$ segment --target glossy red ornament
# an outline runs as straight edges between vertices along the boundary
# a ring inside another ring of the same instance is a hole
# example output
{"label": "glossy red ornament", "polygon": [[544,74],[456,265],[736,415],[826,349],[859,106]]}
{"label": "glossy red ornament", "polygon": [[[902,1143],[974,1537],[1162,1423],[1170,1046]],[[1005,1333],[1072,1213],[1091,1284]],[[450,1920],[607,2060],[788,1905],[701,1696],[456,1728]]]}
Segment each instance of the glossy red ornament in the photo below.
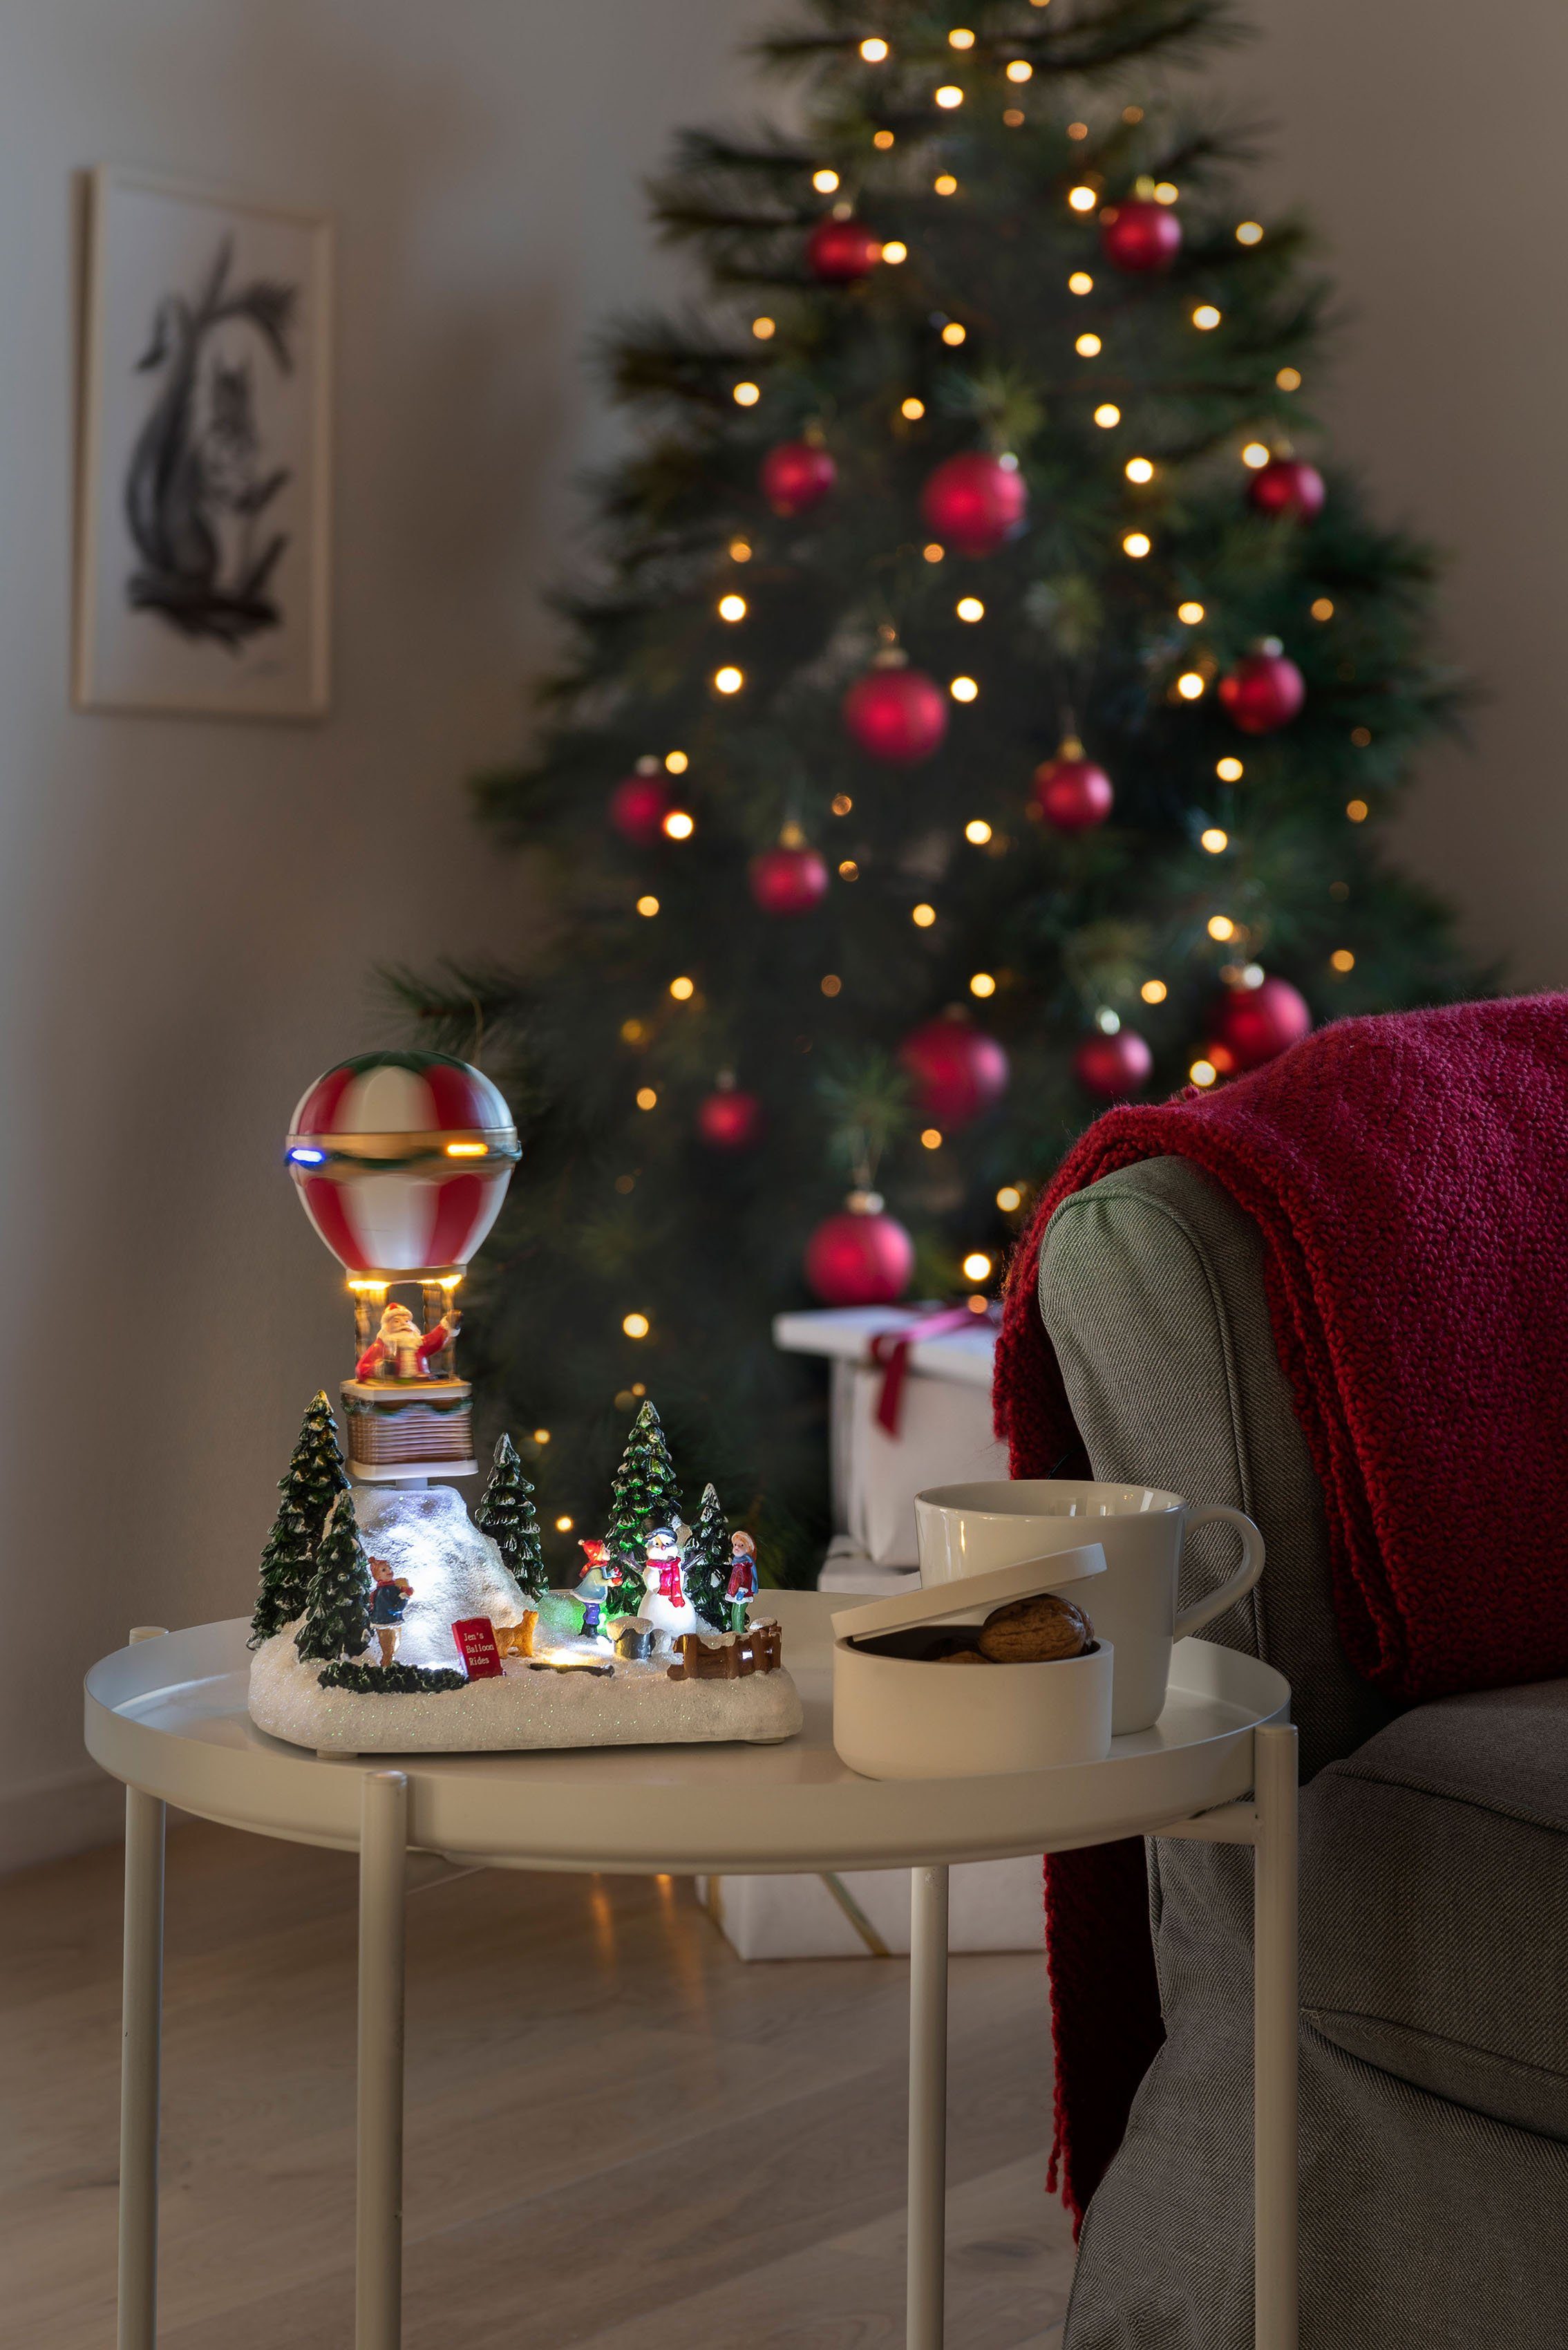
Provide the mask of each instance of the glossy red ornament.
{"label": "glossy red ornament", "polygon": [[823,1221],[810,1236],[803,1260],[806,1282],[824,1305],[843,1306],[896,1303],[908,1290],[914,1270],[914,1244],[906,1228],[884,1211],[876,1193],[851,1194],[852,1205]]}
{"label": "glossy red ornament", "polygon": [[802,915],[821,901],[829,886],[828,869],[820,853],[802,842],[784,843],[753,858],[749,869],[749,882],[753,899],[764,912],[778,916]]}
{"label": "glossy red ornament", "polygon": [[826,449],[809,442],[799,440],[778,444],[765,454],[760,473],[760,486],[770,505],[781,515],[794,516],[808,511],[829,494],[836,483],[836,467]]}
{"label": "glossy red ornament", "polygon": [[664,817],[673,804],[670,787],[662,774],[636,774],[626,778],[612,791],[607,807],[611,821],[622,837],[636,845],[644,845],[659,837]]}
{"label": "glossy red ornament", "polygon": [[1272,516],[1310,521],[1321,511],[1324,499],[1324,484],[1319,472],[1310,464],[1293,458],[1275,457],[1253,473],[1248,487],[1249,503],[1258,511]]}
{"label": "glossy red ornament", "polygon": [[1026,484],[1016,464],[981,450],[958,453],[940,463],[925,482],[919,500],[923,521],[938,539],[960,552],[975,557],[991,554],[1018,532],[1025,520],[1028,500]]}
{"label": "glossy red ornament", "polygon": [[1308,1034],[1314,1024],[1310,1008],[1299,992],[1286,980],[1270,975],[1255,987],[1227,988],[1216,1010],[1216,1035],[1240,1068],[1254,1068],[1271,1060]]}
{"label": "glossy red ornament", "polygon": [[1179,250],[1182,239],[1181,224],[1173,209],[1150,199],[1134,198],[1102,211],[1100,220],[1102,250],[1112,265],[1127,274],[1149,274],[1168,268]]}
{"label": "glossy red ornament", "polygon": [[1074,1055],[1073,1072],[1081,1087],[1102,1099],[1123,1099],[1139,1093],[1148,1081],[1154,1065],[1148,1044],[1137,1031],[1125,1027],[1111,1035],[1096,1034],[1085,1039]]}
{"label": "glossy red ornament", "polygon": [[1005,1050],[995,1039],[974,1027],[966,1018],[948,1015],[927,1022],[908,1035],[897,1051],[899,1065],[913,1082],[916,1105],[920,1113],[948,1130],[962,1127],[994,1105],[1007,1089],[1011,1068]]}
{"label": "glossy red ornament", "polygon": [[1220,701],[1238,730],[1257,736],[1272,732],[1290,723],[1299,713],[1305,698],[1304,681],[1297,666],[1279,650],[1263,650],[1245,656],[1231,671],[1220,679],[1218,689]]}
{"label": "glossy red ornament", "polygon": [[735,1151],[748,1149],[759,1137],[763,1121],[762,1106],[756,1095],[722,1084],[700,1102],[697,1112],[697,1128],[701,1139],[716,1150]]}
{"label": "glossy red ornament", "polygon": [[892,764],[914,765],[933,754],[944,739],[949,721],[948,698],[929,674],[909,666],[875,666],[848,689],[841,707],[846,728],[860,749],[870,756]]}
{"label": "glossy red ornament", "polygon": [[819,221],[806,240],[805,256],[813,276],[827,283],[846,283],[866,276],[881,260],[881,244],[862,222],[852,218],[841,220],[830,215]]}
{"label": "glossy red ornament", "polygon": [[1054,758],[1042,764],[1035,771],[1033,785],[1033,796],[1043,816],[1059,831],[1071,835],[1097,826],[1106,819],[1115,800],[1112,784],[1101,768],[1085,757],[1082,743],[1073,737],[1064,742]]}

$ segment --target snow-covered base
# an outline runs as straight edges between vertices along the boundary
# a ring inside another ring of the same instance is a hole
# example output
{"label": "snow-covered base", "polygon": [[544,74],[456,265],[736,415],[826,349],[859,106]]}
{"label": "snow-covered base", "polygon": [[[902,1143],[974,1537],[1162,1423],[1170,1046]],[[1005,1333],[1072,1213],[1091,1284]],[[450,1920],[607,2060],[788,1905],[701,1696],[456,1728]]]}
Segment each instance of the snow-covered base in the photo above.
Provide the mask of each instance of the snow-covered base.
{"label": "snow-covered base", "polygon": [[[722,1680],[670,1680],[668,1656],[630,1663],[607,1656],[612,1674],[533,1669],[524,1660],[507,1659],[502,1678],[474,1681],[466,1690],[422,1694],[368,1694],[320,1687],[318,1664],[300,1661],[289,1629],[263,1643],[252,1661],[248,1708],[258,1727],[275,1736],[314,1750],[357,1753],[472,1751],[728,1741],[776,1743],[798,1732],[803,1718],[799,1692],[786,1669]],[[588,1655],[584,1643],[565,1640],[544,1653]],[[456,1662],[449,1639],[445,1662]]]}

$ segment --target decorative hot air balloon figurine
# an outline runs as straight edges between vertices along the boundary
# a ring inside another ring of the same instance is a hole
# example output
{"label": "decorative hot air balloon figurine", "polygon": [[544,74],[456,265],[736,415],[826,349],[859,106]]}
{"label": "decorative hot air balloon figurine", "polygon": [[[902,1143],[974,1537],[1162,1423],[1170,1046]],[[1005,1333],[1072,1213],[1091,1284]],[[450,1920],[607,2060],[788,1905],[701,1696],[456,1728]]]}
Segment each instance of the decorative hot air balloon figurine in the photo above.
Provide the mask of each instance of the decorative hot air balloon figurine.
{"label": "decorative hot air balloon figurine", "polygon": [[[294,1113],[286,1148],[288,1167],[316,1232],[346,1268],[355,1309],[355,1376],[342,1384],[349,1468],[359,1481],[417,1485],[429,1477],[474,1474],[471,1386],[456,1375],[453,1351],[462,1316],[456,1295],[467,1265],[493,1224],[521,1149],[507,1103],[491,1080],[466,1063],[436,1053],[398,1052],[358,1055],[332,1066],[307,1089]],[[418,1288],[420,1314],[393,1293]]]}

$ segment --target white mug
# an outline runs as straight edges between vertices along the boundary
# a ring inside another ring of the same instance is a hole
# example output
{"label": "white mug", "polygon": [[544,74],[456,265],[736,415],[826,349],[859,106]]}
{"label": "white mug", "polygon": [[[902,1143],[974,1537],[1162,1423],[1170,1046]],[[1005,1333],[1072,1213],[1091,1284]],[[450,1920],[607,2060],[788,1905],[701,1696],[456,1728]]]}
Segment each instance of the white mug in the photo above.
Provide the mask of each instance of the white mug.
{"label": "white mug", "polygon": [[[1115,1648],[1114,1736],[1150,1728],[1166,1702],[1172,1644],[1215,1618],[1253,1586],[1262,1570],[1265,1546],[1260,1531],[1243,1513],[1224,1504],[1190,1504],[1168,1491],[1107,1482],[1018,1480],[945,1486],[920,1492],[915,1503],[922,1585],[934,1586],[1077,1548],[1090,1534],[1104,1548],[1106,1570],[1087,1587],[1085,1602],[1096,1630]],[[1242,1537],[1242,1559],[1234,1575],[1198,1606],[1178,1612],[1177,1581],[1183,1540],[1189,1532],[1212,1521],[1231,1523]]]}

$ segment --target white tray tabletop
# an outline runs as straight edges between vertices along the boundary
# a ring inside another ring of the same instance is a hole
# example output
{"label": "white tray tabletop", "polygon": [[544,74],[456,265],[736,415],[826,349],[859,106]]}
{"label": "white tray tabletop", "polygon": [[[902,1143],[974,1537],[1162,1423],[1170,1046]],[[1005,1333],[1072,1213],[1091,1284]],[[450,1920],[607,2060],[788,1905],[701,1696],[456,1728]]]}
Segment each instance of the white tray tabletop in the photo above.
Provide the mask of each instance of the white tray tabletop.
{"label": "white tray tabletop", "polygon": [[669,1745],[540,1752],[321,1758],[264,1734],[249,1721],[246,1619],[207,1625],[139,1642],[101,1660],[86,1678],[86,1745],[110,1774],[202,1817],[288,1840],[357,1850],[363,1773],[394,1767],[408,1773],[410,1845],[493,1866],[631,1873],[783,1873],[918,1866],[1056,1851],[1168,1826],[1250,1792],[1254,1727],[1289,1720],[1290,1690],[1281,1675],[1251,1658],[1192,1638],[1177,1645],[1168,1707],[1153,1729],[1115,1741],[1107,1761],[1005,1776],[871,1782],[840,1762],[832,1744],[832,1594],[768,1591],[763,1603],[783,1626],[784,1659],[805,1701],[805,1730],[778,1746]]}

